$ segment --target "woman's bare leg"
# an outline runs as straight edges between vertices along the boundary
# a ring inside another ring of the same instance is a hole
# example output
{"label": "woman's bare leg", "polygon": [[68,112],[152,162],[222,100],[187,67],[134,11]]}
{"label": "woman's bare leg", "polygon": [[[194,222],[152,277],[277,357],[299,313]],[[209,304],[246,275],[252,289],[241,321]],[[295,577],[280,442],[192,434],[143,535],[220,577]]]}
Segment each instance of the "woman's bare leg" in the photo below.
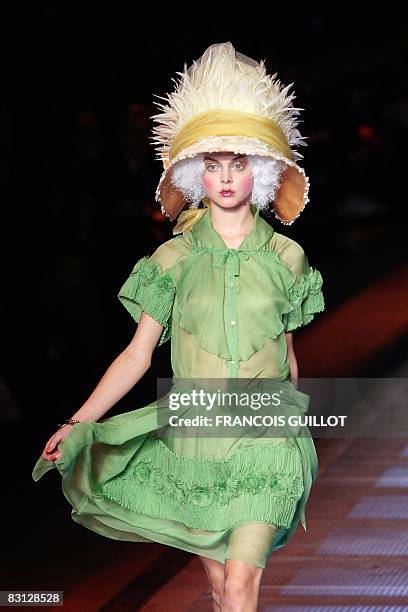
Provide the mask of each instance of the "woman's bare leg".
{"label": "woman's bare leg", "polygon": [[224,587],[221,597],[221,612],[255,612],[258,608],[259,594],[263,572],[269,557],[273,542],[279,529],[276,525],[264,523],[243,524],[230,532],[224,571]]}
{"label": "woman's bare leg", "polygon": [[213,604],[213,612],[220,612],[220,607],[221,595],[224,583],[224,572],[225,568],[224,564],[215,560],[205,557],[199,555],[201,562],[202,562],[208,578],[210,586]]}
{"label": "woman's bare leg", "polygon": [[225,579],[224,588],[221,597],[221,603],[220,612],[256,612],[258,608],[259,594],[264,568],[253,566],[237,560],[227,559],[225,566]]}

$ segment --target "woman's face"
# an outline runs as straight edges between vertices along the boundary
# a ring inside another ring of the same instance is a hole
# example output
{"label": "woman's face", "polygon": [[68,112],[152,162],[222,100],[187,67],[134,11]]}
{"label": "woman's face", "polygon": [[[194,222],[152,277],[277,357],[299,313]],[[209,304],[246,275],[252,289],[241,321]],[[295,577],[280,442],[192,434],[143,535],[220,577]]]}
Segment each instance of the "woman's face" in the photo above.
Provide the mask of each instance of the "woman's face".
{"label": "woman's face", "polygon": [[248,160],[247,155],[238,154],[226,152],[210,153],[204,155],[205,171],[203,177],[203,186],[211,202],[223,208],[234,208],[249,200],[253,186],[253,175]]}

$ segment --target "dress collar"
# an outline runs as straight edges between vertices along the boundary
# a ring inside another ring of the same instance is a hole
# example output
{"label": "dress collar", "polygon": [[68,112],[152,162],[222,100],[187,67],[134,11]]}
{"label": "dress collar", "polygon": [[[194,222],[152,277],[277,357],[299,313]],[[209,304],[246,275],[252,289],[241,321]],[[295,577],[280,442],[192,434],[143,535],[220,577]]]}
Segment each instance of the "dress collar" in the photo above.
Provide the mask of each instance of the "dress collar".
{"label": "dress collar", "polygon": [[[270,241],[274,233],[274,229],[259,214],[259,210],[255,205],[250,204],[251,210],[253,214],[253,227],[250,233],[244,239],[238,249],[232,249],[240,251],[253,250],[265,248],[266,244]],[[193,227],[191,231],[198,244],[201,246],[213,247],[227,250],[231,250],[226,244],[217,231],[213,227],[210,208],[208,208],[200,219]]]}

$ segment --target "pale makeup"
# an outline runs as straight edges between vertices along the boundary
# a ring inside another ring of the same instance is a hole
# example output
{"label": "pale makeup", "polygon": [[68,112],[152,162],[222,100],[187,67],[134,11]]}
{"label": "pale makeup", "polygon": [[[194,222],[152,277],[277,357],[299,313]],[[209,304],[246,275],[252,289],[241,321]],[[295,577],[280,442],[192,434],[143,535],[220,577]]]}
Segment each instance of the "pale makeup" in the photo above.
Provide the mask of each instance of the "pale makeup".
{"label": "pale makeup", "polygon": [[[205,170],[203,177],[203,186],[211,202],[212,202],[223,208],[234,208],[249,200],[253,187],[253,177],[251,168],[246,155],[242,155],[230,153],[209,153],[204,156]],[[228,195],[221,193],[223,189],[231,190],[232,194]]]}

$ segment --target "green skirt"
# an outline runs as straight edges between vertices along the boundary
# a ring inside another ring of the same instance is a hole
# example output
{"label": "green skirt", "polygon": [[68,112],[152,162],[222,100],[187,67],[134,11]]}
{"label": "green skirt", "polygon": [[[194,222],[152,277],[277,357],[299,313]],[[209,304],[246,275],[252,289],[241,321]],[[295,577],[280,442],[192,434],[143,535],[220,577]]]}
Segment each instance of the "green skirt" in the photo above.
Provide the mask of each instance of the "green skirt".
{"label": "green skirt", "polygon": [[[162,426],[175,413],[169,407],[168,395],[183,387],[175,380],[170,392],[147,406],[95,422],[91,421],[76,424],[67,438],[60,443],[61,458],[53,462],[38,458],[31,475],[36,482],[50,469],[56,468],[62,477],[62,491],[72,507],[71,516],[74,521],[103,536],[119,540],[142,542],[156,542],[175,547],[225,563],[230,534],[238,527],[254,523],[265,523],[279,527],[268,547],[267,556],[290,541],[300,521],[306,531],[305,511],[312,484],[317,476],[318,463],[315,445],[306,426],[291,429],[286,438],[256,436],[230,438],[186,437],[174,435],[174,428]],[[281,396],[280,413],[300,415],[307,413],[310,397],[296,389],[289,380],[279,382]],[[189,417],[190,408],[186,407],[178,411],[178,417]]]}

